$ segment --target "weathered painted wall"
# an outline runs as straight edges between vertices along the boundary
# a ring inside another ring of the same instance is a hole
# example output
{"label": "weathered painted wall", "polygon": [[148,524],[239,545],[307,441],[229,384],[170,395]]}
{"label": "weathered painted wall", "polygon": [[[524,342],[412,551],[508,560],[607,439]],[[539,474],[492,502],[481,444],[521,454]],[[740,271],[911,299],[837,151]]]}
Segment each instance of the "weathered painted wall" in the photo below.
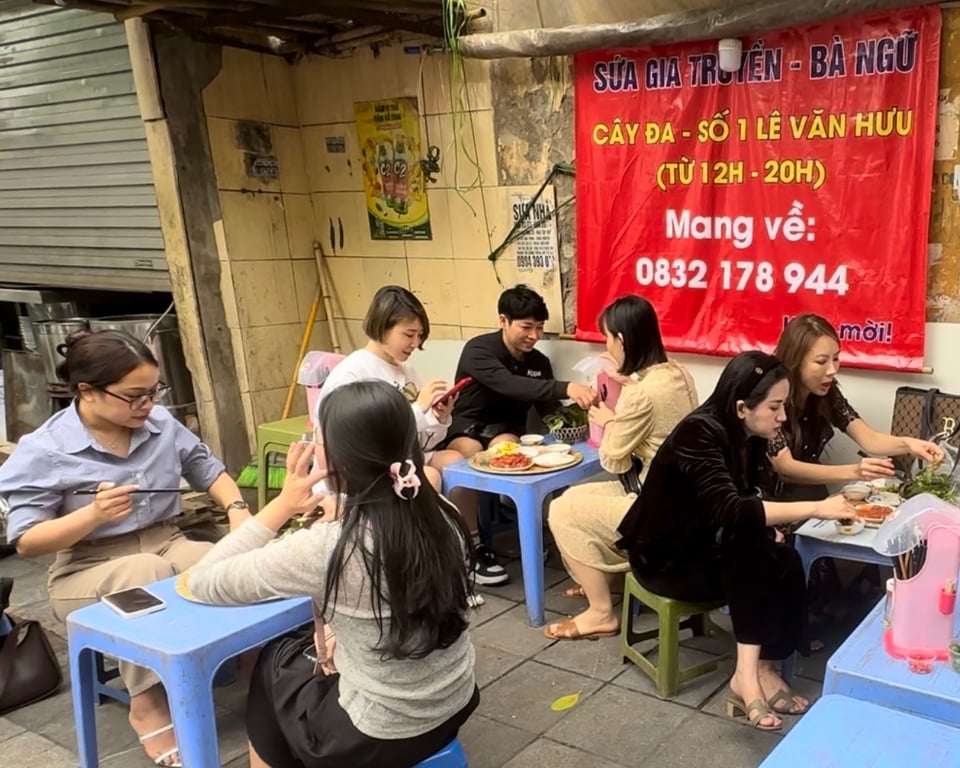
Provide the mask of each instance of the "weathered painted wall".
{"label": "weathered painted wall", "polygon": [[[202,93],[223,219],[215,225],[221,268],[221,289],[227,313],[247,430],[253,446],[256,424],[279,419],[290,379],[296,367],[300,340],[312,302],[316,280],[312,246],[316,231],[306,172],[291,70],[282,59],[225,47],[220,75]],[[321,308],[320,321],[313,327],[310,349],[330,349],[330,343]],[[306,404],[302,389],[298,387],[293,414],[306,412]],[[274,161],[280,172],[275,179],[258,177],[255,173],[267,173]]]}
{"label": "weathered painted wall", "polygon": [[[333,311],[339,340],[346,352],[365,344],[361,322],[374,291],[389,282],[407,286],[421,298],[430,314],[433,338],[462,339],[490,329],[496,323],[496,301],[503,288],[524,281],[543,293],[551,309],[550,332],[563,331],[559,270],[517,271],[515,249],[508,248],[494,265],[487,257],[513,227],[511,194],[535,192],[544,177],[503,176],[498,166],[489,64],[469,63],[462,99],[466,107],[455,115],[448,57],[405,53],[401,48],[385,48],[376,56],[369,48],[342,59],[312,58],[292,66],[278,58],[224,48],[222,71],[203,94],[223,218],[218,228],[223,291],[244,404],[244,416],[251,435],[256,424],[279,418],[316,282],[311,243],[321,241],[332,281]],[[353,102],[411,96],[420,104],[422,144],[441,148],[441,170],[427,191],[433,238],[424,242],[376,241],[369,236]],[[332,348],[322,311],[308,348]],[[276,178],[258,178],[251,170],[253,163],[262,169],[275,163]],[[327,151],[327,138],[344,139],[345,153]],[[303,412],[305,406],[299,389],[293,413]],[[335,247],[330,247],[330,226],[337,232]]]}
{"label": "weathered painted wall", "polygon": [[[315,238],[325,246],[334,292],[334,316],[341,342],[347,351],[362,344],[361,320],[373,291],[389,281],[409,286],[427,305],[436,338],[458,340],[488,329],[496,321],[495,303],[502,286],[487,256],[511,227],[511,193],[534,191],[556,163],[574,162],[572,62],[569,58],[466,62],[465,112],[457,135],[448,56],[406,53],[399,47],[385,47],[376,54],[367,48],[340,59],[311,58],[291,66],[275,58],[225,48],[222,73],[204,94],[223,211],[221,250],[224,299],[236,309],[230,320],[244,395],[245,417],[250,425],[278,417],[315,284],[310,244]],[[422,144],[440,146],[442,170],[427,192],[435,237],[429,243],[371,241],[366,221],[360,155],[353,118],[353,102],[400,96],[415,97],[420,105]],[[937,323],[960,323],[960,195],[953,188],[954,169],[960,162],[960,9],[945,9],[941,117],[933,193],[928,319]],[[575,214],[572,205],[560,215],[560,278],[554,273],[517,272],[514,253],[508,250],[496,268],[504,285],[527,281],[545,293],[552,313],[549,331],[571,331],[575,323]],[[280,174],[275,181],[251,179],[236,134],[240,120],[266,124]],[[573,23],[630,18],[626,2],[600,4],[613,15],[579,14],[574,3],[552,4],[543,23]],[[509,14],[532,12],[528,4],[493,4],[493,28],[530,26]],[[330,221],[344,225],[343,247],[329,248]],[[310,348],[330,348],[323,320],[315,329]],[[948,361],[927,354],[940,375],[960,377]],[[571,179],[555,182],[558,202],[574,194]],[[327,138],[344,138],[346,153],[328,152]]]}
{"label": "weathered painted wall", "polygon": [[960,8],[951,8],[943,10],[943,21],[940,78],[940,101],[932,192],[927,308],[928,322],[960,323],[960,147],[960,37]]}

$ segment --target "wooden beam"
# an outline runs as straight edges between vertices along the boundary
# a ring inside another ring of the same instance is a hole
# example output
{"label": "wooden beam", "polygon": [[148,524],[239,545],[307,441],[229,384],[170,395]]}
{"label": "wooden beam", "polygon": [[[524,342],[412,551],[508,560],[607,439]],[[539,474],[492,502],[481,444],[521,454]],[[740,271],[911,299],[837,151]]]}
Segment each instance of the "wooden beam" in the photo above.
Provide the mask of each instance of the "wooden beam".
{"label": "wooden beam", "polygon": [[711,9],[671,13],[630,22],[607,24],[579,25],[547,29],[541,28],[461,36],[458,48],[464,57],[485,59],[568,55],[583,51],[746,36],[768,31],[803,25],[873,10],[888,10],[917,5],[917,0],[752,0],[729,10]]}
{"label": "wooden beam", "polygon": [[173,178],[180,205],[173,215],[182,218],[183,250],[177,254],[177,272],[195,285],[197,332],[202,342],[210,384],[205,405],[215,422],[218,438],[215,449],[231,473],[238,473],[250,460],[250,437],[247,432],[232,342],[221,291],[221,271],[214,224],[222,218],[201,93],[220,70],[221,56],[219,47],[196,43],[180,35],[167,35],[154,38],[160,90],[166,117],[165,122],[171,168],[166,173]]}
{"label": "wooden beam", "polygon": [[232,13],[212,14],[207,17],[207,24],[217,26],[235,26],[278,19],[291,19],[314,15],[322,15],[341,20],[349,20],[364,25],[371,26],[376,25],[395,29],[420,33],[443,38],[443,24],[437,19],[412,19],[392,13],[356,9],[345,3],[341,3],[334,0],[285,0],[282,4],[272,5],[268,8]]}

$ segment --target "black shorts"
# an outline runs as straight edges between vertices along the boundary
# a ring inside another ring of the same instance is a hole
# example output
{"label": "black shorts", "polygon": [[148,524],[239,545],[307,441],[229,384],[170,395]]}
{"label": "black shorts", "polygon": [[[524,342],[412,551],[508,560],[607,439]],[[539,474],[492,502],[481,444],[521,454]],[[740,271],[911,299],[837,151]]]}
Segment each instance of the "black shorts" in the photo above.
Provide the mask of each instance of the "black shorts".
{"label": "black shorts", "polygon": [[339,704],[339,675],[314,674],[314,664],[303,655],[305,649],[313,650],[313,625],[296,633],[274,640],[262,650],[252,675],[247,706],[247,730],[250,741],[259,756],[274,768],[411,768],[438,752],[455,739],[460,728],[479,703],[479,691],[475,688],[473,696],[465,707],[437,728],[416,737],[389,740],[372,738],[359,731]]}
{"label": "black shorts", "polygon": [[442,445],[447,448],[452,441],[460,437],[467,437],[479,442],[485,451],[491,440],[502,434],[514,434],[518,436],[525,433],[525,427],[504,423],[488,424],[462,419],[454,418],[448,430],[447,435]]}

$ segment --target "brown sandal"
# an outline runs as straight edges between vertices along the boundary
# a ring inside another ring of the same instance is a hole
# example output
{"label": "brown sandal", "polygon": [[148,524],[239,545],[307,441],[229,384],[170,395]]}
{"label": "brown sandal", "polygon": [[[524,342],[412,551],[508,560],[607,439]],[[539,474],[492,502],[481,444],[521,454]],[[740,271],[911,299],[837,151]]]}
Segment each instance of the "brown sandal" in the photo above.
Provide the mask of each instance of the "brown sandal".
{"label": "brown sandal", "polygon": [[544,636],[551,640],[579,640],[583,639],[594,640],[601,638],[614,637],[620,635],[620,630],[602,631],[582,634],[576,625],[574,619],[570,618],[559,622],[547,625],[544,630]]}
{"label": "brown sandal", "polygon": [[780,731],[783,726],[782,721],[775,725],[764,725],[760,722],[767,717],[779,719],[774,711],[770,709],[762,699],[756,699],[746,705],[741,697],[731,694],[726,701],[727,716],[734,719],[742,714],[747,718],[752,727],[765,731]]}
{"label": "brown sandal", "polygon": [[[561,594],[564,598],[573,599],[588,599],[582,586],[577,584],[572,587],[563,590]],[[611,591],[611,597],[613,598],[622,597],[622,592],[615,592]]]}
{"label": "brown sandal", "polygon": [[[772,711],[778,715],[790,715],[797,716],[805,714],[809,709],[811,705],[810,703],[803,705],[796,701],[794,692],[788,688],[783,688],[776,693],[767,700],[767,704]],[[781,709],[776,706],[782,702],[787,703],[787,709]],[[800,709],[795,708],[800,707]]]}

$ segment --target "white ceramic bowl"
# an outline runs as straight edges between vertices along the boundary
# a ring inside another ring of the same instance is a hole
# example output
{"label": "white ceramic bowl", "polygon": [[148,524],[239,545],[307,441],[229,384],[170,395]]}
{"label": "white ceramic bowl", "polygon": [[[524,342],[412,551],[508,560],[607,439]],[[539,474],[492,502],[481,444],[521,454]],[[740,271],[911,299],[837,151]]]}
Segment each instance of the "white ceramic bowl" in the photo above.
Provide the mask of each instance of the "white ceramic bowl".
{"label": "white ceramic bowl", "polygon": [[536,456],[533,460],[535,465],[546,468],[555,468],[565,466],[575,460],[571,454],[551,452],[546,452]]}
{"label": "white ceramic bowl", "polygon": [[522,446],[515,451],[522,455],[530,458],[534,458],[538,456],[541,452],[539,448],[534,446]]}
{"label": "white ceramic bowl", "polygon": [[864,528],[865,524],[863,520],[859,518],[853,518],[851,525],[842,525],[840,520],[835,520],[834,522],[838,531],[839,532],[846,535],[854,535],[861,532]]}
{"label": "white ceramic bowl", "polygon": [[871,485],[865,482],[856,482],[845,485],[842,489],[842,493],[847,500],[854,501],[861,501],[867,498],[874,490]]}
{"label": "white ceramic bowl", "polygon": [[902,503],[902,499],[898,494],[887,491],[880,491],[882,492],[873,493],[866,498],[866,502],[873,504],[892,507],[896,508]]}
{"label": "white ceramic bowl", "polygon": [[544,436],[539,434],[525,434],[520,437],[520,443],[524,446],[537,446],[543,443],[544,439]]}
{"label": "white ceramic bowl", "polygon": [[548,452],[562,454],[571,452],[572,447],[570,444],[564,443],[555,443],[544,446],[544,450]]}

